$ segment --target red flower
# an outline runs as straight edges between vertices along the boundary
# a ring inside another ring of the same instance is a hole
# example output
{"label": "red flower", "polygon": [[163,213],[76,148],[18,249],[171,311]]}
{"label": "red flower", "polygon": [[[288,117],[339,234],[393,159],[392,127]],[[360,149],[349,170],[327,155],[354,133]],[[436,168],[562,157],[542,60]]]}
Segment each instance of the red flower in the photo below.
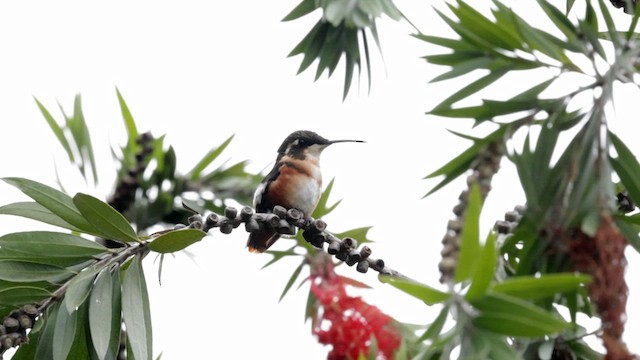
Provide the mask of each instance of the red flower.
{"label": "red flower", "polygon": [[374,306],[368,304],[359,297],[349,296],[346,291],[344,278],[334,272],[333,264],[330,259],[320,266],[312,267],[311,282],[311,290],[317,299],[315,315],[313,319],[313,334],[317,336],[320,343],[333,346],[328,355],[328,360],[357,360],[360,355],[368,356],[372,337],[377,343],[377,360],[394,359],[394,354],[401,342],[401,337],[398,331],[392,324],[393,319]]}

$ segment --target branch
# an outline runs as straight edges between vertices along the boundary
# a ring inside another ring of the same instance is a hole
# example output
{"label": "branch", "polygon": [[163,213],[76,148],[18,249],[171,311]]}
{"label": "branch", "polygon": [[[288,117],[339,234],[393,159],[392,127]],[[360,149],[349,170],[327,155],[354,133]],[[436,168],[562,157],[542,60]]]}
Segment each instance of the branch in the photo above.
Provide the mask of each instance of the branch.
{"label": "branch", "polygon": [[[223,215],[212,213],[208,214],[205,219],[194,210],[183,204],[184,207],[195,214],[189,218],[188,227],[201,230],[206,233],[213,228],[219,228],[221,233],[229,234],[243,223],[246,231],[252,233],[271,229],[283,235],[296,235],[296,228],[303,230],[303,238],[317,249],[324,249],[324,243],[328,244],[326,252],[350,266],[356,265],[357,272],[366,273],[370,268],[382,275],[389,275],[407,280],[412,280],[407,276],[385,265],[384,260],[371,258],[372,249],[366,245],[358,249],[357,241],[351,237],[339,238],[325,229],[327,225],[322,219],[304,218],[302,212],[296,209],[286,209],[281,206],[275,206],[272,213],[256,213],[251,207],[245,206],[239,211],[233,207],[226,207]],[[180,223],[175,229],[186,227]],[[172,230],[161,232],[164,233]]]}

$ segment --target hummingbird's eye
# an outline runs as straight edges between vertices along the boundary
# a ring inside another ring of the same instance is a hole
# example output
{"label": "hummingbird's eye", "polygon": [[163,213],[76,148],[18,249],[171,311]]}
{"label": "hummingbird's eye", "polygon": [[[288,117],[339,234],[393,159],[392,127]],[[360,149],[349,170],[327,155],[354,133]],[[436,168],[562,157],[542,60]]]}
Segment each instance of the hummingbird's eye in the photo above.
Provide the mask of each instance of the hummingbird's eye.
{"label": "hummingbird's eye", "polygon": [[307,141],[304,139],[299,139],[298,141],[298,145],[301,146],[305,146],[307,145]]}

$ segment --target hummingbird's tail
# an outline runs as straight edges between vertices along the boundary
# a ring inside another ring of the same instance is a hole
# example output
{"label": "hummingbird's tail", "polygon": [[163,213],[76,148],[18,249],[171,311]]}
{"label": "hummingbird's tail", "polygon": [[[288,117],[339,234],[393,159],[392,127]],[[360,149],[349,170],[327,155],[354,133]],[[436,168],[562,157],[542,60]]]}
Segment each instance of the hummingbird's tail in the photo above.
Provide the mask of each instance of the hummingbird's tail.
{"label": "hummingbird's tail", "polygon": [[255,253],[261,253],[267,250],[275,241],[279,239],[280,236],[281,235],[274,231],[258,231],[250,234],[248,239],[247,246],[250,252]]}

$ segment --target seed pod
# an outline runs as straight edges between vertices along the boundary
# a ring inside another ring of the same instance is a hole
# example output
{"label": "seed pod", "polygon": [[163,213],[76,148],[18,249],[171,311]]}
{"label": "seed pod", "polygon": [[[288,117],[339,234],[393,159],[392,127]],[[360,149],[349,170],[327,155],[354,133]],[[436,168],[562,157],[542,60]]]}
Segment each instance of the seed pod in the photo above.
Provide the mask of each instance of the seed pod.
{"label": "seed pod", "polygon": [[348,259],[349,261],[353,261],[355,263],[359,262],[362,259],[359,251],[355,249],[351,249],[348,254]]}
{"label": "seed pod", "polygon": [[381,259],[376,259],[371,265],[371,267],[375,270],[379,272],[383,270],[385,266],[385,264],[383,260]]}
{"label": "seed pod", "polygon": [[370,256],[372,252],[371,248],[365,245],[365,246],[362,247],[360,251],[360,255],[362,260],[366,259]]}
{"label": "seed pod", "polygon": [[214,213],[211,213],[207,215],[205,222],[208,228],[212,228],[216,226],[218,224],[219,220],[219,219],[218,215]]}
{"label": "seed pod", "polygon": [[198,222],[202,223],[203,221],[202,216],[199,214],[194,214],[188,218],[188,221],[191,225],[191,223]]}
{"label": "seed pod", "polygon": [[343,251],[340,251],[334,256],[338,259],[342,261],[346,261],[348,257],[348,255],[347,253]]}
{"label": "seed pod", "polygon": [[287,210],[283,207],[279,205],[276,205],[273,209],[273,214],[274,214],[280,218],[285,218],[287,213]]}
{"label": "seed pod", "polygon": [[312,236],[312,240],[310,243],[317,248],[322,248],[324,243],[326,240],[326,235],[323,233],[317,233]]}
{"label": "seed pod", "polygon": [[32,319],[28,316],[30,315],[23,314],[17,319],[21,328],[24,329],[30,329],[33,325]]}
{"label": "seed pod", "polygon": [[234,207],[226,207],[224,210],[224,214],[228,219],[233,220],[235,219],[238,213],[238,210]]}
{"label": "seed pod", "polygon": [[17,319],[12,317],[6,317],[3,322],[3,324],[5,328],[7,333],[11,333],[17,331],[19,328],[19,323]]}
{"label": "seed pod", "polygon": [[254,210],[250,207],[246,206],[242,208],[240,212],[240,216],[241,220],[246,222],[247,221],[251,218],[254,213]]}
{"label": "seed pod", "polygon": [[369,267],[369,262],[365,260],[361,261],[357,264],[356,270],[361,273],[365,273],[368,271]]}
{"label": "seed pod", "polygon": [[320,219],[318,219],[314,221],[312,225],[313,229],[318,232],[321,232],[325,230],[327,226],[326,222]]}
{"label": "seed pod", "polygon": [[341,250],[348,250],[353,249],[357,247],[357,241],[354,239],[350,237],[347,237],[343,239],[341,243]]}
{"label": "seed pod", "polygon": [[340,250],[340,247],[341,245],[339,241],[332,241],[329,245],[327,251],[329,254],[333,255],[337,254]]}
{"label": "seed pod", "polygon": [[293,208],[288,210],[286,215],[287,219],[294,221],[295,221],[299,220],[303,218],[303,213],[297,209]]}

